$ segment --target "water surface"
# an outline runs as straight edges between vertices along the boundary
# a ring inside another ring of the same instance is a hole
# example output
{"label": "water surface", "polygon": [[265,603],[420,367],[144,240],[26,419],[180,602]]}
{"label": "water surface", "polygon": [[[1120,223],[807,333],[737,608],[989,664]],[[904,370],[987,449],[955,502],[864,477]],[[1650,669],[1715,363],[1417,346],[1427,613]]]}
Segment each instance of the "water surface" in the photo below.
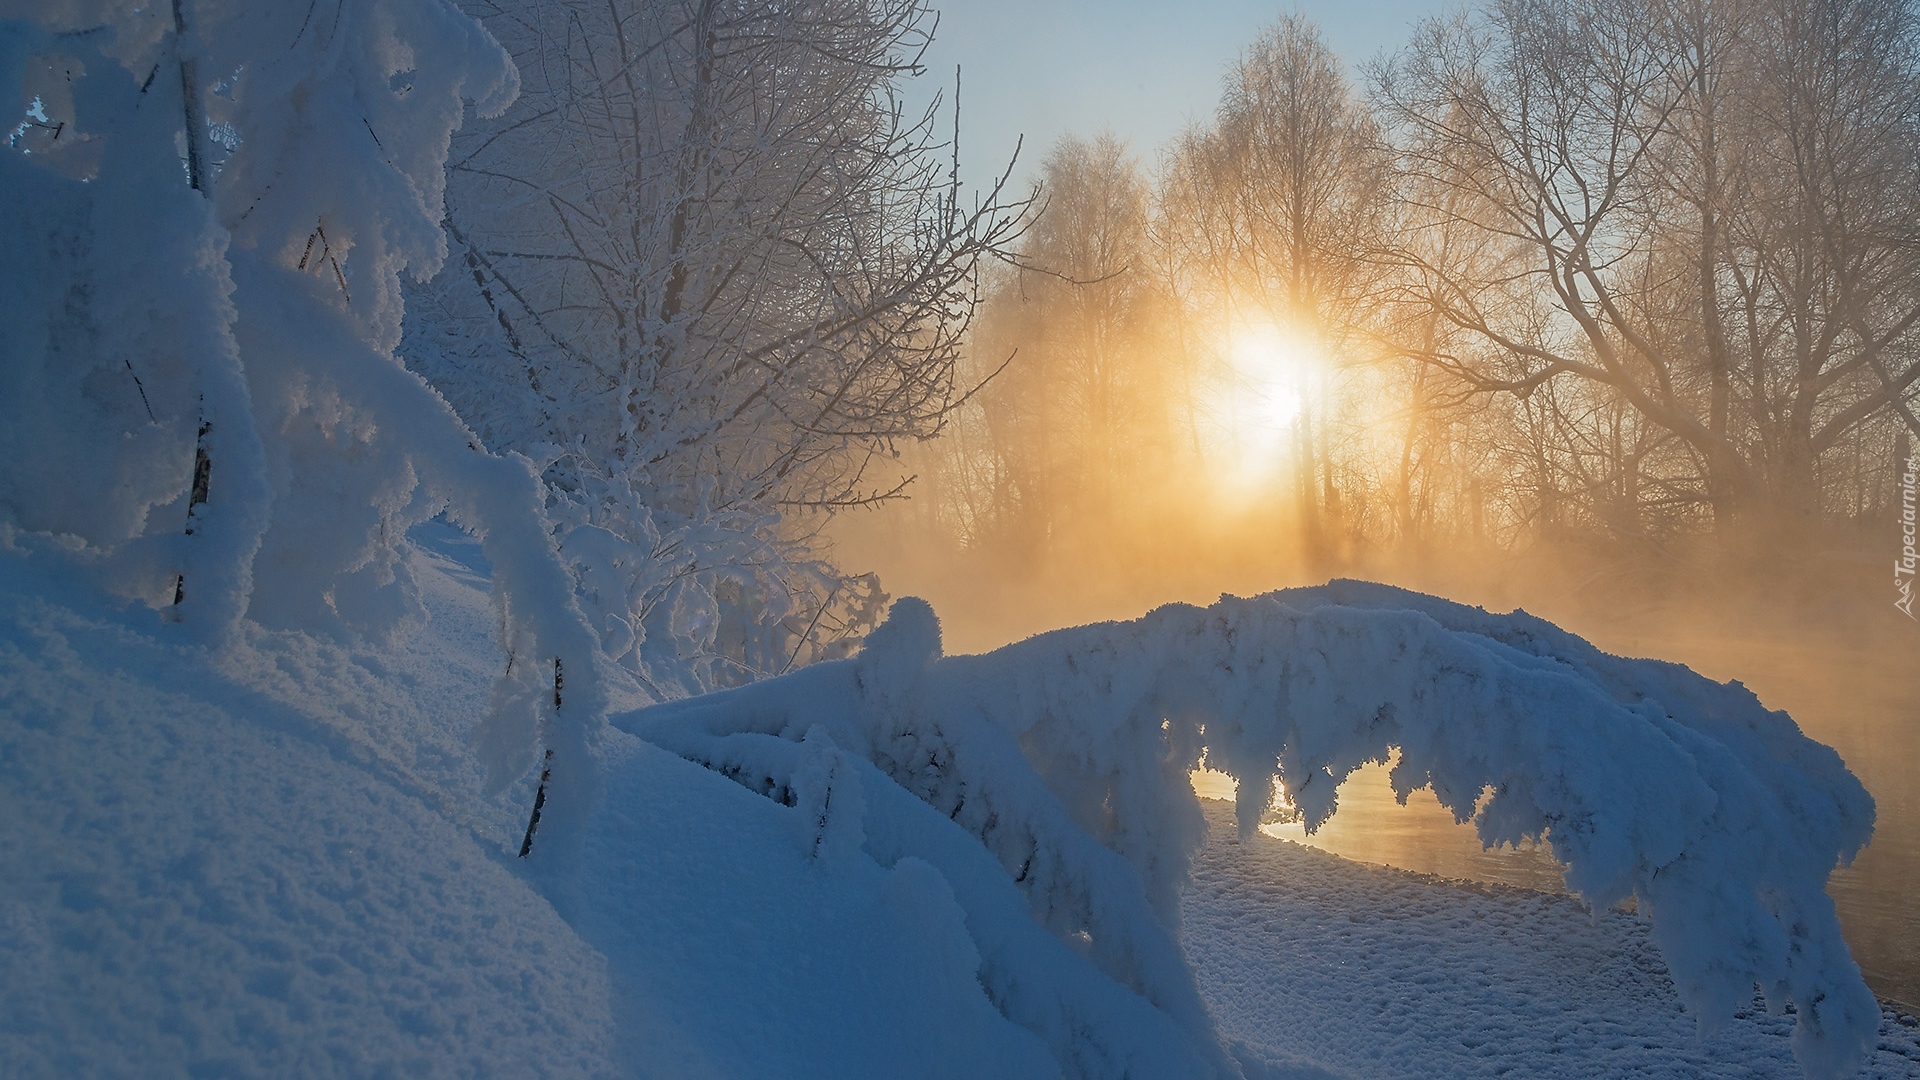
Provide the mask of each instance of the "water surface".
{"label": "water surface", "polygon": [[[1877,827],[1871,844],[1851,866],[1838,869],[1828,884],[1853,955],[1877,995],[1920,1005],[1920,793],[1920,631],[1916,631],[1913,652],[1718,638],[1663,639],[1645,635],[1595,643],[1612,652],[1677,660],[1716,680],[1741,679],[1770,708],[1786,710],[1809,736],[1836,748],[1877,801]],[[1338,813],[1312,837],[1297,824],[1266,826],[1268,834],[1309,844],[1352,859],[1447,877],[1495,882],[1548,891],[1565,891],[1557,864],[1544,849],[1484,851],[1470,826],[1458,825],[1429,791],[1415,792],[1405,808],[1395,802],[1384,766],[1369,766],[1354,774],[1340,789]],[[1232,797],[1231,779],[1215,774],[1197,776],[1196,788],[1207,797]]]}

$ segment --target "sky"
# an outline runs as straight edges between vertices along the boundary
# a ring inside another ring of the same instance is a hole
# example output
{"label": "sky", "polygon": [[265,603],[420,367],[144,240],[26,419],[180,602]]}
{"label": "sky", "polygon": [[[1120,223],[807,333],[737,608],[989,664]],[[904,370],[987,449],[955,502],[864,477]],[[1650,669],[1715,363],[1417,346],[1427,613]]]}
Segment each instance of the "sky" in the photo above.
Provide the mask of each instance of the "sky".
{"label": "sky", "polygon": [[1444,0],[1320,0],[1299,4],[1266,0],[934,0],[941,20],[925,61],[928,74],[915,82],[913,100],[952,84],[955,64],[962,68],[962,172],[974,184],[1003,169],[1019,135],[1026,135],[1016,176],[1027,180],[1054,141],[1063,134],[1092,135],[1107,127],[1126,140],[1143,163],[1152,164],[1160,148],[1191,122],[1211,116],[1227,66],[1264,26],[1286,11],[1299,9],[1319,23],[1330,45],[1353,65],[1400,46],[1416,21],[1454,6]]}

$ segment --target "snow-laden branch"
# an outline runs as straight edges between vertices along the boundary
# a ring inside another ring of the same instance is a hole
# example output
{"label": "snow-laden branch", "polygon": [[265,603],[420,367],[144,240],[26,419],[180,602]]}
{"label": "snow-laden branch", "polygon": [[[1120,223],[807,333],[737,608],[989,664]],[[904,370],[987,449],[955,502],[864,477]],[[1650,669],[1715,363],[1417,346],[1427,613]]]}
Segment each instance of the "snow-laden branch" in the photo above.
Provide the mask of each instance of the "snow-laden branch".
{"label": "snow-laden branch", "polygon": [[[446,0],[343,0],[335,5],[55,0],[0,6],[0,92],[53,110],[44,140],[0,144],[0,189],[17,198],[0,231],[0,303],[19,317],[0,356],[0,452],[13,464],[0,479],[0,549],[45,553],[84,564],[113,592],[151,602],[198,639],[211,642],[246,618],[271,627],[383,636],[420,610],[403,540],[408,527],[442,512],[481,538],[491,562],[508,663],[481,731],[483,756],[500,784],[551,750],[555,793],[541,852],[566,851],[597,784],[588,744],[605,704],[593,664],[599,643],[574,601],[574,582],[552,538],[541,482],[526,458],[490,455],[444,399],[392,356],[404,315],[400,275],[429,276],[444,258],[445,156],[469,104],[483,117],[507,108],[519,88],[517,68],[482,27]],[[217,142],[224,152],[184,168],[178,148]],[[566,713],[553,706],[556,663],[569,672]]]}
{"label": "snow-laden branch", "polygon": [[[1103,974],[1058,962],[1055,954],[996,936],[997,917],[972,883],[953,882],[981,950],[983,984],[1008,1016],[1047,1038],[1071,1076],[1158,1075],[1134,1055],[1144,1040],[1187,1061],[1167,1075],[1234,1075],[1174,939],[1177,894],[1205,828],[1187,775],[1202,763],[1240,780],[1239,823],[1250,832],[1280,782],[1314,828],[1334,813],[1338,783],[1362,764],[1400,754],[1391,779],[1400,797],[1427,786],[1488,844],[1543,838],[1566,868],[1568,886],[1595,906],[1637,897],[1684,1000],[1707,1027],[1726,1020],[1759,984],[1774,1004],[1798,1009],[1795,1051],[1810,1076],[1847,1076],[1872,1047],[1879,1011],[1846,950],[1824,880],[1869,839],[1874,804],[1837,756],[1736,684],[1718,685],[1674,664],[1618,659],[1524,612],[1500,616],[1383,586],[1338,582],[1207,607],[1166,606],[1138,620],[1057,631],[980,656],[940,658],[939,625],[924,602],[903,599],[860,656],[735,690],[629,714],[619,725],[802,809],[822,836],[834,830],[834,801],[797,779],[799,744],[872,763],[889,781],[864,784],[866,849],[883,863],[910,853],[964,876],[975,872],[932,856],[945,832],[871,809],[902,788],[984,846],[1056,939]],[[1127,987],[1163,1019],[1153,1028],[1094,1003],[1108,982]]]}

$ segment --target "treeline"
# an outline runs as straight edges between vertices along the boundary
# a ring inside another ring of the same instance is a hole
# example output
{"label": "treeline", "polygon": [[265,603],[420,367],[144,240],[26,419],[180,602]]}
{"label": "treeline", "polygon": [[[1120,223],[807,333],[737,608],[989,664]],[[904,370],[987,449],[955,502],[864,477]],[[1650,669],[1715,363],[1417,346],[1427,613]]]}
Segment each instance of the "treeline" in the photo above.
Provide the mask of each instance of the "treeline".
{"label": "treeline", "polygon": [[[1325,569],[1377,552],[1522,550],[1549,543],[1657,562],[1884,537],[1915,418],[1920,363],[1920,16],[1904,0],[1501,0],[1420,25],[1406,46],[1352,79],[1309,20],[1277,21],[1232,65],[1215,117],[1161,150],[1150,170],[1111,136],[1063,140],[1043,162],[1044,209],[1014,268],[990,280],[969,358],[974,378],[996,374],[922,463],[935,497],[923,512],[963,545],[1037,556],[1133,542],[1177,550],[1230,503],[1271,550],[1288,546]],[[1280,334],[1296,354],[1278,439],[1249,451],[1236,413],[1275,388],[1250,384],[1235,352],[1255,333]],[[1258,482],[1219,492],[1252,451],[1270,459]]]}

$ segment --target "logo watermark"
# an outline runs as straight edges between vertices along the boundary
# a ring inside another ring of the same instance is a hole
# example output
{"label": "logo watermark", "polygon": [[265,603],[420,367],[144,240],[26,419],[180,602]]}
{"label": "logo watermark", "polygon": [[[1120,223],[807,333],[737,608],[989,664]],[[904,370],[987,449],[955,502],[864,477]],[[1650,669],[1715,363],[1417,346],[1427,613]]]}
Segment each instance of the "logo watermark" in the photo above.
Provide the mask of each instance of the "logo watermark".
{"label": "logo watermark", "polygon": [[1902,535],[1901,553],[1894,565],[1896,593],[1895,606],[1910,618],[1920,621],[1913,611],[1916,565],[1920,560],[1920,553],[1916,553],[1916,535],[1920,528],[1916,514],[1916,483],[1920,478],[1920,459],[1909,457],[1904,461],[1904,471],[1900,477],[1901,511],[1899,517]]}

